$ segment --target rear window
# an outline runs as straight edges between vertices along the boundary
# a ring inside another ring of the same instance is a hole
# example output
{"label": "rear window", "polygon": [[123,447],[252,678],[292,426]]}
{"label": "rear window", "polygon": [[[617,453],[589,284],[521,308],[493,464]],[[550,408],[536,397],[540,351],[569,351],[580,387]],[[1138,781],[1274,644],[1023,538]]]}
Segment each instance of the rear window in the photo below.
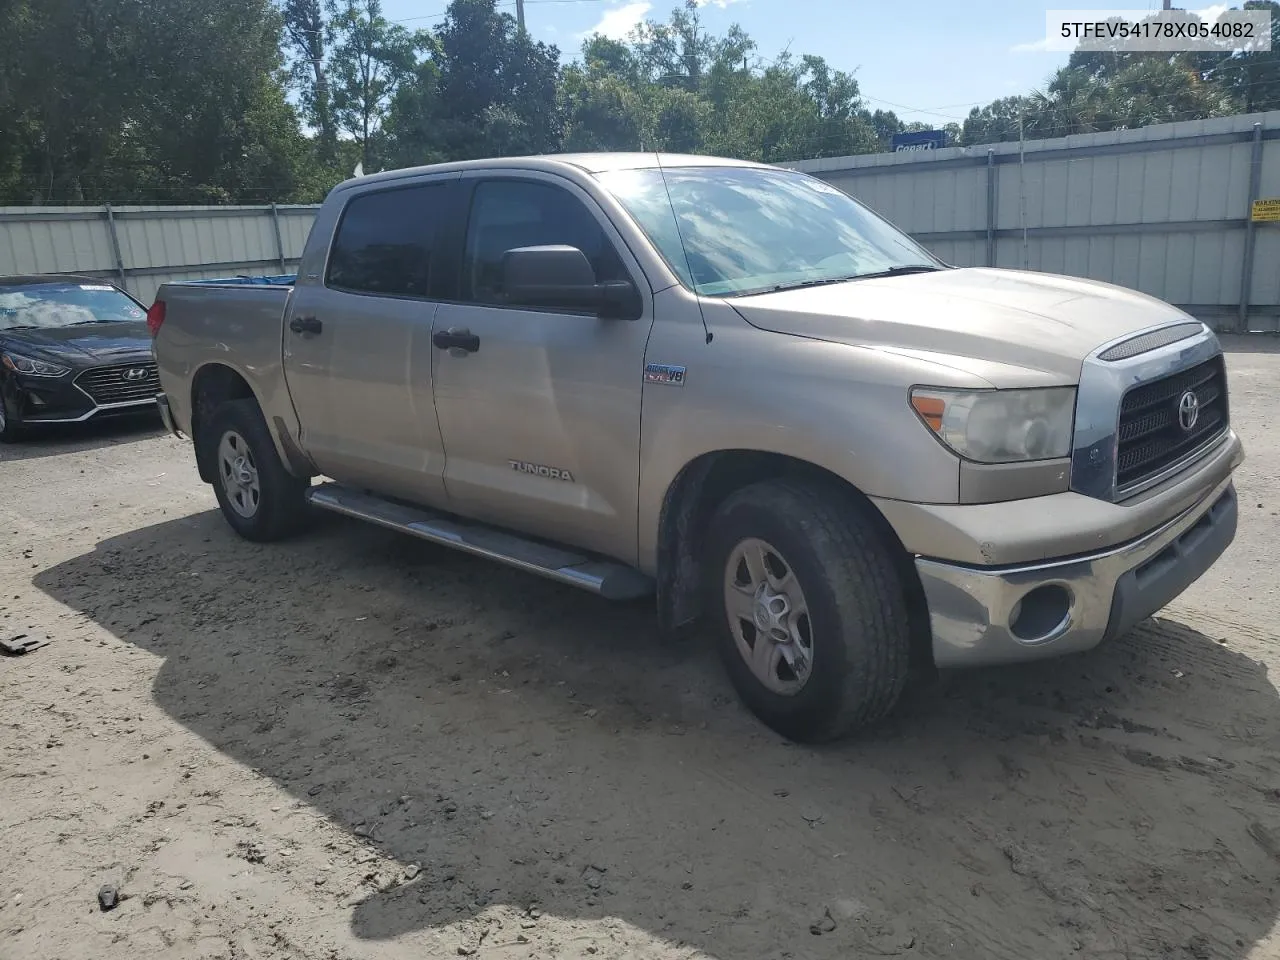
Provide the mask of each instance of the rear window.
{"label": "rear window", "polygon": [[424,297],[428,296],[431,262],[438,224],[443,210],[449,182],[434,183],[362,195],[350,201],[341,219],[330,255],[325,283],[330,287],[358,293],[403,297]]}
{"label": "rear window", "polygon": [[41,282],[28,284],[0,285],[0,330],[31,328],[56,328],[85,324],[139,321],[145,318],[145,313],[133,300],[109,284],[61,282],[53,283]]}

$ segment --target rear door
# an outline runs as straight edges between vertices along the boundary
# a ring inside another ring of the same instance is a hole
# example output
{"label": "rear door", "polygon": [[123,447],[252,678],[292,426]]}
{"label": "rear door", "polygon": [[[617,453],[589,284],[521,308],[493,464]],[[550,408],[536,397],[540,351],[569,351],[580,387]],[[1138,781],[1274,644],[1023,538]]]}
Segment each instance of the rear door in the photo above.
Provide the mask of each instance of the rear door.
{"label": "rear door", "polygon": [[[467,205],[456,301],[443,303],[436,315],[434,365],[435,403],[447,455],[445,479],[452,509],[459,513],[635,562],[643,358],[652,316],[651,291],[639,266],[594,200],[576,184],[554,175],[530,172],[517,174],[468,173],[458,188]],[[645,309],[638,320],[601,319],[578,308],[514,304],[499,291],[501,258],[508,248],[565,243],[582,249],[594,266],[597,281],[631,280],[639,288]],[[471,339],[470,349],[449,345],[462,336]]]}
{"label": "rear door", "polygon": [[286,376],[301,428],[301,443],[322,473],[343,482],[429,504],[443,501],[444,449],[432,404],[431,329],[438,303],[437,239],[449,210],[457,173],[416,179],[354,194],[344,207],[335,231],[322,281],[298,286],[284,335]]}

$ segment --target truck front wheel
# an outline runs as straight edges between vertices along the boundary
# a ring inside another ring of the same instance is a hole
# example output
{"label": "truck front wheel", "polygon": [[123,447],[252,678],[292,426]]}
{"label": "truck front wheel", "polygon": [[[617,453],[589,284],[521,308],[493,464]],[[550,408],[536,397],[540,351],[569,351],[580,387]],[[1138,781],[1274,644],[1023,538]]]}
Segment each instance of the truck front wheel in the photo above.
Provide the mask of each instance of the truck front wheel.
{"label": "truck front wheel", "polygon": [[723,661],[740,696],[761,720],[791,740],[815,742],[837,738],[884,717],[899,699],[909,670],[910,636],[906,593],[889,544],[860,504],[837,488],[785,479],[754,484],[731,495],[712,516],[707,538],[706,588]]}
{"label": "truck front wheel", "polygon": [[236,532],[247,539],[260,542],[280,539],[294,533],[301,527],[306,515],[305,493],[309,483],[290,474],[279,457],[265,421],[255,401],[250,399],[226,401],[217,407],[200,433],[200,442],[208,445],[204,455],[217,472],[212,484],[224,517]]}

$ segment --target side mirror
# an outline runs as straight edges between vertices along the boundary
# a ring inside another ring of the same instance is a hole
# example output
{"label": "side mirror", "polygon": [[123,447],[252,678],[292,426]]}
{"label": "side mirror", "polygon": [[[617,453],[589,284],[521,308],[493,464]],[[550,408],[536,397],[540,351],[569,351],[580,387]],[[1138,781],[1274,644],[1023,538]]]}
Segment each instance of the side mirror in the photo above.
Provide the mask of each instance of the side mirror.
{"label": "side mirror", "polygon": [[594,271],[585,254],[578,248],[566,245],[545,245],[509,249],[503,255],[501,272],[503,297],[512,305],[538,306],[579,311],[591,311],[603,318],[633,320],[642,314],[642,301],[634,285],[628,282],[597,283]]}

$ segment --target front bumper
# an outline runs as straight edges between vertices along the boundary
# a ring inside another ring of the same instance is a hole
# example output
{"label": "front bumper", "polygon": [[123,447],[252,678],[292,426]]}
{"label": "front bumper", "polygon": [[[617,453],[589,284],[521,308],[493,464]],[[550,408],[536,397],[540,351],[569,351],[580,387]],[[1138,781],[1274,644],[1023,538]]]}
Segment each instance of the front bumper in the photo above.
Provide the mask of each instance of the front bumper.
{"label": "front bumper", "polygon": [[140,369],[151,361],[136,361],[132,364],[103,365],[73,369],[69,374],[57,378],[10,374],[4,386],[8,409],[16,422],[32,425],[81,423],[97,417],[142,413],[154,409],[156,388],[150,387],[154,381],[148,377],[133,392],[113,392],[108,388],[97,396],[86,385],[86,378],[101,370],[112,370],[118,367]]}
{"label": "front bumper", "polygon": [[1234,538],[1238,513],[1234,485],[1229,475],[1189,509],[1134,540],[1094,553],[1032,564],[982,568],[922,558],[915,560],[929,606],[935,663],[940,667],[973,666],[1033,660],[1086,650],[1129,629],[1179,595],[1214,563]]}

